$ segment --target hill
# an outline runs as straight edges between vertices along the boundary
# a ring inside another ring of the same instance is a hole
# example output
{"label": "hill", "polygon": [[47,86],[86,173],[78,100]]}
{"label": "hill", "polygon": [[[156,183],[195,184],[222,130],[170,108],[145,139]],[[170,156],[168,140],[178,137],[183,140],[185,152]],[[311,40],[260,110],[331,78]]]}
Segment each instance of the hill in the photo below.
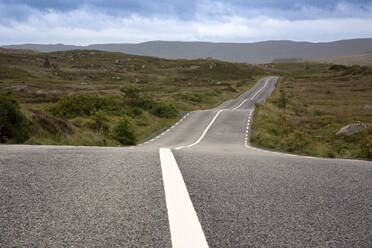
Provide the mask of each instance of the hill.
{"label": "hill", "polygon": [[157,57],[171,59],[190,59],[207,58],[209,57],[220,60],[234,62],[261,63],[268,63],[279,60],[291,58],[304,59],[319,58],[366,53],[372,51],[372,39],[355,39],[351,40],[345,40],[330,42],[313,43],[309,42],[279,41],[270,41],[251,43],[222,43],[200,42],[153,41],[135,44],[99,44],[84,46],[75,46],[59,44],[53,45],[48,45],[28,44],[4,46],[5,48],[33,50],[43,52],[63,51],[80,49],[85,50],[98,50],[114,52],[119,52],[136,55]]}
{"label": "hill", "polygon": [[332,64],[339,64],[347,66],[356,65],[368,66],[372,66],[372,52],[368,52],[370,53],[357,54],[353,55],[335,56],[331,57],[323,58],[312,59],[313,62],[325,63]]}

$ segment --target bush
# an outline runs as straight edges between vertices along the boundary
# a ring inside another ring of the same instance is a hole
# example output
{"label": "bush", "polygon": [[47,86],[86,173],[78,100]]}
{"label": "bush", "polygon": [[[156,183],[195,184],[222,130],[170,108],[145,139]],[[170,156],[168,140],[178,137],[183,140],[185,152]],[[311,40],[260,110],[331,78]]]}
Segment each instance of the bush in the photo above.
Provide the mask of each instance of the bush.
{"label": "bush", "polygon": [[79,116],[89,116],[91,112],[101,109],[104,105],[104,99],[94,95],[76,95],[72,96],[68,96],[64,97],[57,102],[54,106],[49,109],[53,114],[64,117],[71,118]]}
{"label": "bush", "polygon": [[9,140],[13,140],[17,143],[22,143],[29,138],[29,133],[28,122],[25,116],[21,113],[19,104],[17,100],[9,93],[7,94],[1,94],[0,97],[0,142],[6,142]]}
{"label": "bush", "polygon": [[176,117],[178,112],[177,111],[174,107],[173,105],[164,103],[162,102],[157,102],[153,107],[151,110],[151,113],[162,118],[169,118]]}
{"label": "bush", "polygon": [[93,127],[93,129],[99,132],[107,133],[109,129],[107,122],[109,120],[107,116],[102,110],[97,110],[99,111],[93,111],[91,114],[92,117],[91,117],[94,122]]}
{"label": "bush", "polygon": [[124,95],[126,97],[133,101],[137,100],[140,96],[140,89],[132,85],[121,88],[120,90]]}
{"label": "bush", "polygon": [[113,130],[113,138],[119,142],[124,145],[135,145],[136,143],[136,136],[133,128],[128,118],[128,117],[123,116],[115,126]]}
{"label": "bush", "polygon": [[152,114],[162,118],[169,118],[176,117],[178,113],[178,112],[175,107],[171,104],[169,104],[161,102],[157,102],[153,100],[150,98],[145,98],[141,97],[136,101],[136,106],[148,111]]}

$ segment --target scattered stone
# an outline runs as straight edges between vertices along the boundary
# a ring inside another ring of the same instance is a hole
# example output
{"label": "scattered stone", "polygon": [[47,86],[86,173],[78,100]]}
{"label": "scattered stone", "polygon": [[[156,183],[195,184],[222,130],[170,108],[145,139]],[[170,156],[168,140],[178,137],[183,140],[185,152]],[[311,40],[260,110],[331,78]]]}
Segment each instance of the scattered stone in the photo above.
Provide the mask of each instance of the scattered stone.
{"label": "scattered stone", "polygon": [[44,95],[47,93],[43,90],[38,90],[34,93],[37,95]]}
{"label": "scattered stone", "polygon": [[115,80],[120,80],[122,78],[118,76],[113,76],[112,79]]}
{"label": "scattered stone", "polygon": [[146,65],[142,65],[142,69],[145,69],[146,67]]}
{"label": "scattered stone", "polygon": [[93,52],[88,53],[91,55],[95,55],[97,53]]}
{"label": "scattered stone", "polygon": [[115,64],[121,64],[125,63],[125,61],[121,59],[116,59],[115,62]]}
{"label": "scattered stone", "polygon": [[19,86],[13,86],[7,87],[4,89],[20,92],[27,92],[29,88],[28,87],[27,85],[17,85]]}
{"label": "scattered stone", "polygon": [[51,91],[50,90],[50,94],[55,95],[61,95],[64,93],[62,92],[64,91],[55,89]]}
{"label": "scattered stone", "polygon": [[323,136],[315,136],[315,138],[321,140],[319,139],[323,139]]}
{"label": "scattered stone", "polygon": [[223,82],[219,81],[214,84],[219,85],[225,84]]}
{"label": "scattered stone", "polygon": [[190,68],[190,70],[196,70],[200,69],[200,66],[195,65],[191,65]]}
{"label": "scattered stone", "polygon": [[356,123],[345,126],[340,129],[335,135],[338,136],[349,136],[362,131],[366,128],[366,125],[363,123],[359,121],[356,122]]}
{"label": "scattered stone", "polygon": [[372,105],[366,105],[365,104],[364,109],[368,110],[372,110]]}

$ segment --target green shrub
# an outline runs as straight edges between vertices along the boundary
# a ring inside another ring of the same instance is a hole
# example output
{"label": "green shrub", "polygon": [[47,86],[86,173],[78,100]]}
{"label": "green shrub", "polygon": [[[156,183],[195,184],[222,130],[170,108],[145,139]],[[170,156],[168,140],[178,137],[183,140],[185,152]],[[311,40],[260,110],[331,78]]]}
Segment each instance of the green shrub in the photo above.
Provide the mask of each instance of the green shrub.
{"label": "green shrub", "polygon": [[335,64],[337,65],[333,65],[328,69],[331,70],[338,71],[342,71],[348,69],[348,67],[343,65],[339,65]]}
{"label": "green shrub", "polygon": [[139,88],[132,85],[128,86],[127,86],[120,89],[120,90],[124,95],[126,97],[130,99],[131,100],[137,100],[140,96],[140,90]]}
{"label": "green shrub", "polygon": [[118,122],[115,126],[113,130],[113,138],[119,142],[124,145],[135,145],[136,143],[136,137],[134,129],[131,124],[128,118],[129,117],[123,116]]}
{"label": "green shrub", "polygon": [[109,129],[109,126],[107,122],[109,120],[107,115],[101,110],[97,110],[99,111],[93,111],[91,114],[92,117],[91,117],[94,122],[93,127],[93,129],[99,132],[107,133]]}
{"label": "green shrub", "polygon": [[22,143],[29,138],[29,125],[27,120],[20,110],[20,106],[17,100],[9,93],[7,94],[0,94],[0,142],[6,142],[9,140],[13,140],[17,143]]}
{"label": "green shrub", "polygon": [[162,102],[157,102],[153,107],[151,110],[151,113],[162,118],[169,118],[176,117],[178,112],[177,111],[174,107],[173,105],[164,103]]}
{"label": "green shrub", "polygon": [[101,109],[104,105],[104,99],[94,95],[76,95],[72,96],[66,96],[61,99],[52,107],[50,109],[51,112],[56,115],[65,117],[70,118],[81,116],[90,116],[90,112]]}

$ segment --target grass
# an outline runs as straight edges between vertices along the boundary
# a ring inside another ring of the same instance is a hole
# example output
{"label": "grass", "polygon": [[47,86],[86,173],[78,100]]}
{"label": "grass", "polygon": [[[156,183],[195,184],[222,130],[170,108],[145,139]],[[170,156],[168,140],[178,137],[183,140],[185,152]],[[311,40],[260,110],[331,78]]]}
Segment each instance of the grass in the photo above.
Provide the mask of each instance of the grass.
{"label": "grass", "polygon": [[[135,133],[136,140],[140,141],[154,132],[170,125],[179,119],[177,112],[211,108],[246,91],[262,76],[267,75],[267,71],[259,66],[248,65],[243,63],[231,63],[208,59],[190,60],[173,60],[98,51],[70,51],[47,53],[40,53],[27,51],[0,49],[0,90],[4,91],[11,86],[27,85],[26,90],[13,92],[19,101],[22,110],[29,122],[30,137],[25,143],[30,144],[84,145],[104,145],[114,146],[121,145],[114,137],[114,127],[122,117],[127,117]],[[127,94],[125,90],[132,87],[137,90],[138,96],[134,97]],[[45,56],[51,62],[49,67],[43,67]],[[100,112],[99,116],[95,113]]]}
{"label": "grass", "polygon": [[[355,66],[351,67],[341,67],[324,64],[308,63],[281,63],[269,65],[271,69],[281,74],[277,89],[273,93],[264,105],[257,105],[254,119],[252,141],[256,145],[298,154],[326,157],[351,158],[359,158],[372,159],[372,135],[371,131],[372,123],[372,115],[371,110],[366,110],[365,105],[372,105],[372,68]],[[334,135],[340,128],[360,120],[369,127],[364,131],[347,137],[341,137]]]}

